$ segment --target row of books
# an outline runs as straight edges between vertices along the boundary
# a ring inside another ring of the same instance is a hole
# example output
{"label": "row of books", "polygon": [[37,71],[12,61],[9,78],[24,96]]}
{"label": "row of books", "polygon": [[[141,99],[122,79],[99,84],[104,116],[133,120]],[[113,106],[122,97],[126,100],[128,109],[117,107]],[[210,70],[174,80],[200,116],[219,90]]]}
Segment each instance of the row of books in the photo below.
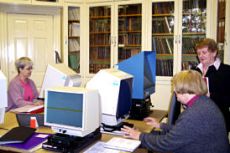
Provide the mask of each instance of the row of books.
{"label": "row of books", "polygon": [[182,40],[182,50],[183,54],[196,54],[195,47],[196,43],[200,41],[200,40],[204,38],[200,36],[196,36],[198,37],[183,37]]}
{"label": "row of books", "polygon": [[68,20],[80,20],[80,9],[75,7],[73,8],[69,8],[68,13]]}
{"label": "row of books", "polygon": [[80,34],[80,23],[72,22],[73,23],[69,23],[68,28],[68,32],[69,36],[78,36],[79,38]]}
{"label": "row of books", "polygon": [[111,27],[111,23],[110,19],[98,19],[96,20],[90,20],[90,32],[110,32],[111,30],[110,25]]}
{"label": "row of books", "polygon": [[141,49],[140,48],[124,49],[119,48],[118,55],[119,62],[122,60],[126,59],[134,55],[135,55],[141,51]]}
{"label": "row of books", "polygon": [[68,48],[69,52],[81,51],[80,50],[80,42],[79,41],[81,40],[77,39],[69,39],[68,44]]}
{"label": "row of books", "polygon": [[153,37],[152,40],[153,48],[152,46],[153,50],[154,50],[158,53],[156,54],[173,54],[173,43],[174,45],[173,39],[174,41],[173,37]]}
{"label": "row of books", "polygon": [[159,59],[161,60],[157,59],[156,62],[156,75],[159,76],[172,76],[173,74],[173,60],[171,59],[165,59],[167,60]]}
{"label": "row of books", "polygon": [[152,28],[153,26],[152,32],[155,33],[173,33],[174,29],[174,17],[172,16],[168,17],[153,17],[152,20]]}
{"label": "row of books", "polygon": [[130,14],[128,15],[135,14],[141,14],[142,12],[142,5],[140,4],[132,4],[128,5],[120,6],[118,12],[119,15],[127,15]]}
{"label": "row of books", "polygon": [[141,20],[143,19],[139,16],[137,17],[123,18],[119,18],[118,29],[120,31],[141,31],[142,25],[141,23],[143,22]]}
{"label": "row of books", "polygon": [[90,58],[95,60],[98,59],[110,59],[110,55],[111,57],[110,52],[110,48],[106,47],[94,47],[96,48],[91,48],[90,51]]}
{"label": "row of books", "polygon": [[198,12],[205,10],[207,6],[207,4],[206,0],[187,0],[189,1],[185,0],[187,1],[183,1],[183,13],[187,13]]}
{"label": "row of books", "polygon": [[89,67],[89,73],[97,73],[99,70],[103,69],[110,68],[110,64],[90,64]]}
{"label": "row of books", "polygon": [[111,14],[111,7],[109,6],[100,7],[102,6],[98,7],[94,7],[90,8],[90,17],[105,16],[110,16]]}
{"label": "row of books", "polygon": [[99,45],[109,45],[110,43],[110,34],[93,34],[95,35],[90,35],[90,46]]}
{"label": "row of books", "polygon": [[152,6],[153,10],[152,8],[152,13],[155,14],[170,14],[174,13],[174,2],[166,2],[162,3],[164,2],[160,2],[158,3],[153,3]]}
{"label": "row of books", "polygon": [[130,33],[126,34],[120,34],[118,38],[118,43],[121,44],[132,44],[141,45],[141,33]]}

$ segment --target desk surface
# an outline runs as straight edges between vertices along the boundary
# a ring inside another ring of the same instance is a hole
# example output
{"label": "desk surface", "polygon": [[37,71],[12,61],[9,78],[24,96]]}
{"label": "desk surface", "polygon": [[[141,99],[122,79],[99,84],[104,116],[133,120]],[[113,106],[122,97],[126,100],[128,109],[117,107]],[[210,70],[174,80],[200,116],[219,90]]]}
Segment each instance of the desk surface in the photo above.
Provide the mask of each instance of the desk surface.
{"label": "desk surface", "polygon": [[[5,120],[4,124],[0,125],[0,135],[2,135],[6,133],[9,130],[13,128],[18,126],[17,119],[16,121],[16,116],[14,113],[8,112],[5,115]],[[128,119],[127,122],[134,124],[135,128],[139,129],[142,132],[150,132],[152,129],[152,127],[148,125],[146,125],[143,121],[135,120]],[[167,115],[167,111],[161,110],[153,110],[153,111],[150,115],[150,116],[155,118],[159,121],[160,121]],[[49,133],[53,133],[51,129],[47,127],[39,127],[36,131],[36,132]],[[102,135],[101,141],[107,141],[113,137],[115,135],[103,134]],[[40,149],[35,152],[37,153],[47,153],[52,152],[42,149]],[[136,153],[140,153],[147,152],[140,149],[138,149],[134,152]],[[1,146],[0,148],[1,150]]]}

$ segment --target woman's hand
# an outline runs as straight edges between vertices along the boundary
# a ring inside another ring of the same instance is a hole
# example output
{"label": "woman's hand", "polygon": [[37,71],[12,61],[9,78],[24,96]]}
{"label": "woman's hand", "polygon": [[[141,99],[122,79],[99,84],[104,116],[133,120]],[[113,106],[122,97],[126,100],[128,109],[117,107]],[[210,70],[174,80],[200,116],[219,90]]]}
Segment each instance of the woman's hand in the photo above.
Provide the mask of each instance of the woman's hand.
{"label": "woman's hand", "polygon": [[127,127],[129,126],[123,126],[125,127],[121,128],[121,132],[122,131],[125,133],[124,137],[130,138],[134,139],[139,140],[139,139],[141,132],[137,130],[136,130],[133,128]]}
{"label": "woman's hand", "polygon": [[160,128],[160,123],[154,118],[150,117],[146,117],[145,119],[144,117],[144,121],[145,121],[147,125],[150,125],[155,128]]}
{"label": "woman's hand", "polygon": [[40,105],[44,105],[44,101],[37,101],[33,103],[33,104],[37,106]]}

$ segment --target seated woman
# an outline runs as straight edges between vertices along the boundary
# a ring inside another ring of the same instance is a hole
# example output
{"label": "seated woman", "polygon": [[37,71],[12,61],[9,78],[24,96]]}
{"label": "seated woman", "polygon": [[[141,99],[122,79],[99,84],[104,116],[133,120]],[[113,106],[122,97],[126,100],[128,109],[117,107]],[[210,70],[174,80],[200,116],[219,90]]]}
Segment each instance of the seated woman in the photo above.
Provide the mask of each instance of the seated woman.
{"label": "seated woman", "polygon": [[44,101],[40,101],[36,99],[38,96],[38,92],[35,85],[34,81],[29,78],[31,76],[32,72],[32,68],[33,64],[30,58],[26,57],[22,57],[17,60],[16,60],[15,64],[18,74],[17,76],[16,76],[10,81],[8,91],[8,106],[7,110],[8,112],[11,108],[12,109],[24,106],[30,104],[38,105],[42,105]]}
{"label": "seated woman", "polygon": [[184,153],[229,153],[229,144],[226,131],[226,128],[223,115],[220,110],[217,106],[210,98],[206,96],[207,92],[207,87],[200,73],[192,70],[180,72],[174,76],[172,81],[175,93],[179,102],[186,106],[185,110],[180,114],[174,125],[170,125],[163,123],[159,124],[154,119],[149,117],[145,119],[146,123],[155,127],[159,128],[163,131],[157,135],[153,132],[154,133],[142,133],[135,129],[126,126],[121,130],[125,132],[125,136],[131,138],[136,139],[141,141],[142,146],[146,147],[148,150],[155,151],[163,152]]}

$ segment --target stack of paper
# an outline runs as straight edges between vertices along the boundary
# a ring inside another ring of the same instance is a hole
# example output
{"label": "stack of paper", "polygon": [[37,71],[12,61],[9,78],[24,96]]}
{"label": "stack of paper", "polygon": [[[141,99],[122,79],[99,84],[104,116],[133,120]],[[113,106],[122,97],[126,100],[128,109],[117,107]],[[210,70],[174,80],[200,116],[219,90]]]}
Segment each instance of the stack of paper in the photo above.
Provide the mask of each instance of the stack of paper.
{"label": "stack of paper", "polygon": [[35,105],[25,105],[25,106],[10,110],[12,111],[10,112],[21,113],[39,113],[44,112],[44,105],[37,105],[39,106]]}
{"label": "stack of paper", "polygon": [[109,141],[105,143],[104,147],[113,149],[125,151],[132,152],[142,143],[138,140],[127,139],[125,138],[115,137],[109,140]]}

